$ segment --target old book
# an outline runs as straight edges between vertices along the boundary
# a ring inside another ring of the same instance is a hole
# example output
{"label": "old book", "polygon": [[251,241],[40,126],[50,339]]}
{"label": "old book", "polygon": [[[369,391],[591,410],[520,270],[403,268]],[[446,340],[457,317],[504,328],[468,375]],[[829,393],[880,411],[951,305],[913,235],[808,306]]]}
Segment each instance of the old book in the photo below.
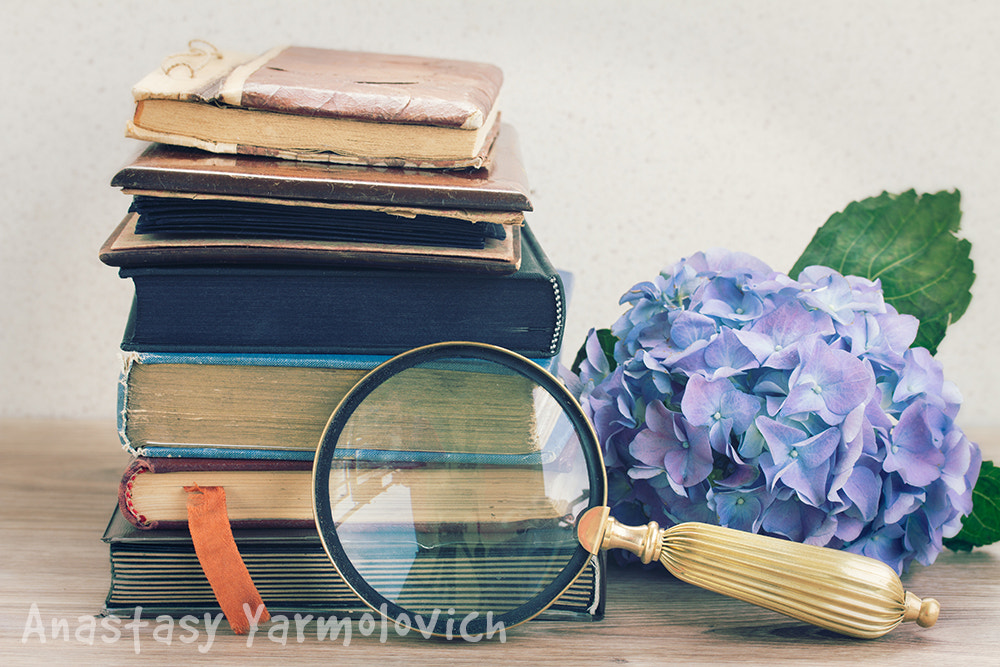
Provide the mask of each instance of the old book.
{"label": "old book", "polygon": [[[371,370],[389,358],[381,355],[271,355],[151,353],[123,353],[123,366],[119,384],[118,431],[122,444],[133,456],[312,460],[329,417],[349,390]],[[523,382],[513,377],[502,377],[490,396],[477,389],[475,399],[493,407],[472,430],[486,435],[522,433],[530,421],[530,405],[512,400]],[[425,391],[437,393],[443,381],[453,390],[441,399],[440,409],[448,409],[447,398],[459,396],[469,380],[454,372],[444,375],[428,373]],[[456,440],[438,454],[449,454],[454,461],[467,448],[462,440]],[[552,358],[535,360],[552,369]],[[529,454],[533,449],[526,448],[518,454]],[[505,445],[505,453],[514,453]]]}
{"label": "old book", "polygon": [[436,210],[463,211],[478,215],[494,212],[518,213],[531,210],[530,190],[515,128],[504,123],[486,165],[477,169],[433,171],[405,168],[388,168],[287,161],[244,155],[216,155],[193,149],[157,143],[151,144],[114,175],[110,184],[128,194],[168,193],[196,200],[219,198],[257,200],[266,199],[285,200],[295,203],[348,203]]}
{"label": "old book", "polygon": [[160,193],[156,196],[140,195],[134,196],[130,211],[139,214],[135,232],[140,234],[151,233],[186,238],[205,236],[248,236],[325,241],[353,241],[383,243],[401,243],[472,248],[483,248],[487,238],[505,238],[509,227],[523,223],[523,215],[488,212],[481,215],[472,212],[418,209],[351,204],[292,204],[288,200],[262,199],[253,201],[225,198],[189,198],[171,193]]}
{"label": "old book", "polygon": [[[462,524],[479,525],[481,530],[489,530],[488,524],[514,525],[543,522],[558,522],[569,510],[544,494],[545,472],[539,461],[503,465],[427,460],[371,461],[368,451],[348,450],[338,452],[337,469],[331,471],[330,495],[336,519],[363,510],[365,523],[384,528],[399,524],[401,516],[425,526]],[[143,529],[184,528],[187,524],[187,486],[224,486],[228,516],[232,526],[313,526],[312,461],[239,459],[153,458],[139,457],[129,464],[119,484],[119,509],[128,521]],[[411,458],[405,452],[384,452],[391,457]],[[433,499],[422,499],[422,495],[432,494]],[[393,493],[393,489],[403,489],[406,493]]]}
{"label": "old book", "polygon": [[107,265],[118,267],[196,264],[272,264],[333,265],[417,269],[454,270],[473,273],[506,274],[516,271],[521,262],[520,225],[514,225],[500,238],[484,238],[482,247],[461,247],[420,244],[294,239],[254,236],[187,236],[172,234],[136,233],[137,214],[129,213],[101,246],[98,257]]}
{"label": "old book", "polygon": [[184,486],[225,486],[228,515],[233,526],[313,526],[311,480],[312,461],[291,460],[156,458],[140,457],[133,460],[127,467],[119,484],[119,510],[128,521],[143,529],[182,528],[187,527],[187,493]]}
{"label": "old book", "polygon": [[498,99],[503,79],[501,69],[489,64],[413,56],[346,51],[283,45],[256,56],[236,53],[205,50],[169,58],[132,88],[136,112],[126,128],[128,136],[144,140],[188,146],[219,153],[248,153],[288,159],[433,168],[481,167],[498,129]]}
{"label": "old book", "polygon": [[565,296],[561,278],[527,226],[522,227],[521,267],[507,275],[465,274],[427,270],[406,271],[344,267],[287,266],[165,266],[120,268],[120,276],[134,281],[135,301],[122,343],[123,350],[178,352],[254,352],[332,354],[396,354],[425,344],[453,340],[481,342],[503,347],[531,358],[551,358],[559,352],[564,328]]}
{"label": "old book", "polygon": [[[102,538],[109,548],[111,581],[104,607],[104,613],[132,616],[140,605],[145,614],[181,615],[219,612],[218,604],[198,561],[189,533],[185,530],[142,530],[129,523],[116,508]],[[311,613],[325,617],[360,615],[368,608],[351,590],[336,571],[324,549],[315,528],[236,528],[232,531],[247,569],[271,614]],[[592,557],[582,574],[539,618],[574,620],[600,620],[604,614],[606,582],[604,559],[603,555]],[[541,569],[528,560],[515,575],[537,580]],[[509,582],[515,561],[507,572],[497,573]]]}

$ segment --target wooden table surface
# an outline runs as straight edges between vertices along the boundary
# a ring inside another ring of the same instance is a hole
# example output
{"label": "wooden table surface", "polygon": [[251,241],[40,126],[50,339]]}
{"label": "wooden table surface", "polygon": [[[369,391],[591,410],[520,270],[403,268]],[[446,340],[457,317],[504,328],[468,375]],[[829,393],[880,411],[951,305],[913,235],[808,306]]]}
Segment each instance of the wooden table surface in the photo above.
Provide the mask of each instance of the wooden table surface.
{"label": "wooden table surface", "polygon": [[[938,623],[928,630],[909,623],[876,640],[854,640],[798,623],[777,614],[690,586],[663,572],[611,567],[605,620],[599,622],[533,621],[508,631],[505,642],[425,640],[418,635],[396,636],[390,624],[385,642],[378,631],[366,637],[355,631],[349,641],[318,641],[314,630],[307,629],[300,642],[293,625],[283,643],[279,631],[268,638],[265,625],[252,639],[231,634],[223,622],[212,638],[202,624],[197,635],[177,628],[170,638],[153,617],[139,630],[119,628],[121,638],[91,621],[103,603],[110,581],[107,545],[99,541],[116,498],[117,482],[128,458],[118,446],[114,424],[109,422],[0,420],[0,540],[4,558],[0,573],[0,665],[39,664],[180,664],[193,660],[232,664],[272,663],[397,664],[612,664],[773,663],[905,665],[1000,665],[1000,544],[967,553],[944,552],[932,567],[916,567],[902,579],[906,588],[921,597],[937,597],[943,609]],[[1000,461],[1000,431],[969,432],[983,448],[984,458]]]}

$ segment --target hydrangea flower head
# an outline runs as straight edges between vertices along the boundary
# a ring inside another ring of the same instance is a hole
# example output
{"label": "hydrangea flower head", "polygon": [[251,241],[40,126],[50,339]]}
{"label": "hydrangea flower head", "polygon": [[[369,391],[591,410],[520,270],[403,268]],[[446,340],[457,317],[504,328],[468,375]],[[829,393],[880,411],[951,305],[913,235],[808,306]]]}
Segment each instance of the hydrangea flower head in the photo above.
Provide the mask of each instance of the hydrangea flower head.
{"label": "hydrangea flower head", "polygon": [[913,560],[929,566],[942,549],[942,539],[956,535],[972,506],[971,496],[981,465],[980,451],[954,423],[962,396],[944,377],[941,366],[924,348],[912,348],[918,322],[885,303],[880,283],[819,267],[808,267],[794,280],[748,254],[716,249],[684,259],[652,280],[632,287],[620,301],[630,307],[609,330],[616,341],[611,359],[592,330],[585,344],[585,356],[570,384],[596,429],[609,474],[609,500],[615,515],[624,520],[656,520],[665,526],[693,519],[873,556],[902,573]]}

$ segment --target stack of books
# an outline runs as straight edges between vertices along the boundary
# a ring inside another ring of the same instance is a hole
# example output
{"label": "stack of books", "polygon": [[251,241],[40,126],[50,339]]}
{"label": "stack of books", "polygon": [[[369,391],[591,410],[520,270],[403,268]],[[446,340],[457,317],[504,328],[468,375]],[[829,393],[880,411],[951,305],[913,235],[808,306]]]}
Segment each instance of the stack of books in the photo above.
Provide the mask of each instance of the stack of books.
{"label": "stack of books", "polygon": [[[135,296],[123,338],[117,426],[121,442],[134,458],[121,478],[119,500],[104,537],[110,548],[112,579],[105,612],[131,614],[137,605],[150,612],[187,614],[219,608],[188,533],[186,486],[224,486],[230,526],[247,568],[269,611],[351,613],[365,608],[340,578],[324,550],[312,519],[311,463],[328,419],[342,397],[365,373],[394,355],[422,345],[449,340],[476,341],[504,347],[553,368],[560,352],[566,304],[564,284],[524,219],[532,204],[514,128],[501,122],[497,102],[503,76],[496,67],[476,63],[286,46],[255,57],[201,48],[170,58],[132,89],[137,104],[126,133],[149,144],[111,180],[133,201],[128,213],[100,250],[100,259],[134,283]],[[603,570],[597,560],[547,613],[551,617],[597,619],[603,614]]]}

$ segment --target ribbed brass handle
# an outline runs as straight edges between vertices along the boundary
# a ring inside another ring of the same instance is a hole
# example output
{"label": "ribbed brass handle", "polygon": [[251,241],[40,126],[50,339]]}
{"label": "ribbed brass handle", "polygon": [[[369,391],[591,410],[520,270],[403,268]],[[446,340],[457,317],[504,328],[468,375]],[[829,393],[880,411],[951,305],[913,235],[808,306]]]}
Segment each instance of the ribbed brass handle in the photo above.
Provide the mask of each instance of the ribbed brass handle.
{"label": "ribbed brass handle", "polygon": [[639,527],[625,526],[609,516],[609,507],[596,507],[585,513],[578,524],[579,541],[593,554],[601,549],[622,548],[636,554],[646,563],[659,559],[666,569],[681,580],[850,636],[872,638],[882,636],[903,621],[915,621],[923,627],[930,627],[937,619],[940,607],[935,599],[921,600],[904,589],[895,571],[880,561],[856,554],[768,537],[701,523],[685,523],[663,530],[655,522]]}

